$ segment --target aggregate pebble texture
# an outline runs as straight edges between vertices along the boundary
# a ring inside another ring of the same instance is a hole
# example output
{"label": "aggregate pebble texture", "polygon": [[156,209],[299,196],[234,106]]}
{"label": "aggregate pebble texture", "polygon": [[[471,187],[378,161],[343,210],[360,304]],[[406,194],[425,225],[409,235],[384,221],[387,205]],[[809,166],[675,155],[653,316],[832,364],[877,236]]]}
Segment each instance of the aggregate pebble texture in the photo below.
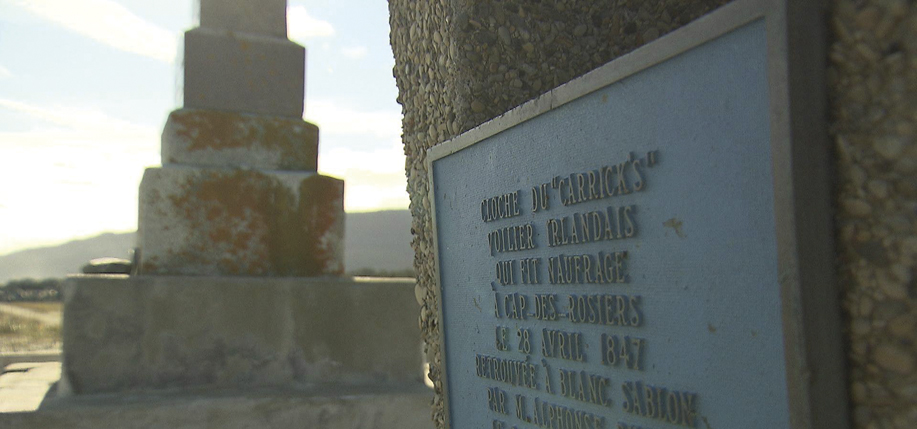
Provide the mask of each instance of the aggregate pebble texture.
{"label": "aggregate pebble texture", "polygon": [[419,322],[430,367],[429,376],[434,385],[433,420],[438,428],[444,428],[443,389],[441,378],[440,332],[435,291],[432,228],[425,155],[427,149],[499,115],[518,105],[618,57],[683,25],[728,1],[722,0],[610,0],[600,1],[566,0],[534,2],[508,1],[436,0],[432,1],[390,0],[391,42],[396,62],[394,73],[399,90],[399,102],[403,108],[403,139],[413,222],[412,228],[417,278],[416,297],[422,307]]}
{"label": "aggregate pebble texture", "polygon": [[847,322],[848,360],[852,420],[856,428],[912,428],[917,426],[917,279],[917,148],[914,143],[917,135],[917,4],[903,0],[835,0],[830,3],[829,29],[832,36],[828,54],[828,76],[831,136],[835,144],[837,208],[836,217],[839,276]]}

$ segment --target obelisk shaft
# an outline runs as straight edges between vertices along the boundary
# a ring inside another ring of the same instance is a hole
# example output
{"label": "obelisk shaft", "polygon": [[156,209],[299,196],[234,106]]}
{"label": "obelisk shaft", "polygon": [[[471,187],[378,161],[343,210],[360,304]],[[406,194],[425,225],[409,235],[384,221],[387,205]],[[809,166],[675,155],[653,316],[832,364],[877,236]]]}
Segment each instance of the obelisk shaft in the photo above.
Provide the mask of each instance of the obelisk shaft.
{"label": "obelisk shaft", "polygon": [[200,27],[187,31],[184,38],[183,107],[218,110],[296,118],[301,118],[304,107],[305,49],[286,38],[286,0],[198,0]]}
{"label": "obelisk shaft", "polygon": [[287,33],[286,20],[286,0],[197,0],[196,8],[200,27],[256,34],[268,35],[275,37],[286,38]]}

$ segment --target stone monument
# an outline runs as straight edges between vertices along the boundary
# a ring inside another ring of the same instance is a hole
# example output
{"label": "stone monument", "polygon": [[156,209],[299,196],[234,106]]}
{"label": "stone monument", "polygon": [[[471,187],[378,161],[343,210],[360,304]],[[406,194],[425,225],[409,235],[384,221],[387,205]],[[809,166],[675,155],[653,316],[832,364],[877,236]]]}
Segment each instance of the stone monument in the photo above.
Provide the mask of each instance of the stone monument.
{"label": "stone monument", "polygon": [[56,392],[34,415],[4,416],[4,427],[175,427],[182,428],[225,427],[428,428],[430,392],[422,383],[421,347],[416,317],[417,306],[412,279],[343,278],[343,181],[317,174],[318,127],[302,120],[305,49],[286,38],[286,0],[199,0],[200,26],[184,34],[184,107],[169,114],[162,137],[162,167],[147,169],[141,182],[138,243],[134,275],[75,275],[66,280],[64,295],[62,377]]}
{"label": "stone monument", "polygon": [[304,87],[305,49],[286,38],[285,1],[200,0],[200,27],[185,32],[183,87],[184,108],[171,112],[162,135],[162,168],[148,168],[141,183],[138,237],[140,251],[138,272],[142,274],[170,275],[314,276],[343,274],[343,181],[317,174],[318,127],[302,120]]}

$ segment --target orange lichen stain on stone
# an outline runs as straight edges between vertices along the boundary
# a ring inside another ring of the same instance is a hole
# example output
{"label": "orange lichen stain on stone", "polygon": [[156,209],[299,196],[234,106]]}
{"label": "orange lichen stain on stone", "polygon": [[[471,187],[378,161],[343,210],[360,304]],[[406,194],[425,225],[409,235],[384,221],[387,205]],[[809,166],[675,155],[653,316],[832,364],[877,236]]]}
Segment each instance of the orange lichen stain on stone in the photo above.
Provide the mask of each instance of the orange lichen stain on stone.
{"label": "orange lichen stain on stone", "polygon": [[342,230],[343,214],[343,184],[339,180],[322,176],[312,176],[301,183],[299,189],[299,199],[293,222],[294,234],[289,234],[283,225],[278,224],[272,233],[278,245],[272,256],[274,265],[292,268],[297,265],[301,265],[301,269],[308,273],[342,275],[343,265],[340,260],[340,256],[335,254],[335,248],[340,245],[343,238]]}
{"label": "orange lichen stain on stone", "polygon": [[192,151],[209,148],[216,149],[230,147],[240,147],[245,145],[241,139],[233,139],[235,132],[234,127],[240,118],[240,114],[218,112],[206,110],[198,111],[175,111],[170,116],[169,121],[174,122],[177,127],[178,136],[188,140],[190,144],[187,149]]}
{"label": "orange lichen stain on stone", "polygon": [[220,208],[216,207],[209,207],[206,211],[206,212],[205,216],[207,220],[213,222],[217,221],[222,214],[222,212]]}
{"label": "orange lichen stain on stone", "polygon": [[293,191],[271,176],[255,171],[239,171],[228,173],[214,173],[189,179],[182,194],[171,198],[172,203],[181,216],[191,222],[190,229],[201,235],[195,239],[207,242],[207,247],[200,250],[197,257],[205,256],[204,265],[216,265],[221,273],[255,275],[309,276],[343,274],[343,269],[332,245],[342,240],[336,229],[343,220],[342,185],[338,180],[314,175],[301,182],[298,199]]}
{"label": "orange lichen stain on stone", "polygon": [[[230,274],[239,274],[245,272],[252,274],[264,274],[270,270],[263,253],[259,246],[254,233],[243,228],[232,228],[228,225],[222,225],[210,231],[208,236],[214,245],[220,245],[222,251],[227,255],[220,260],[220,266]],[[222,219],[226,223],[239,223],[237,219]]]}
{"label": "orange lichen stain on stone", "polygon": [[158,270],[158,266],[157,261],[160,259],[156,256],[152,256],[147,260],[143,262],[141,266],[139,271],[142,273],[156,273]]}
{"label": "orange lichen stain on stone", "polygon": [[158,204],[162,198],[160,191],[156,189],[153,189],[149,191],[147,195],[148,195],[147,200],[152,204]]}
{"label": "orange lichen stain on stone", "polygon": [[314,125],[299,119],[245,115],[237,113],[206,110],[183,110],[174,112],[170,116],[169,121],[174,123],[177,135],[189,142],[187,151],[196,151],[210,149],[216,150],[235,148],[258,147],[279,152],[282,168],[290,168],[300,165],[314,165],[317,158],[318,136],[318,128]]}
{"label": "orange lichen stain on stone", "polygon": [[270,206],[265,203],[263,195],[271,190],[260,188],[266,183],[271,183],[271,177],[259,173],[238,171],[227,175],[218,175],[199,182],[194,196],[198,203],[207,206],[206,224],[200,226],[199,230],[208,231],[207,238],[211,247],[206,251],[222,257],[216,263],[220,271],[227,274],[265,274],[271,270],[266,263],[263,251],[258,252],[261,243],[252,240],[252,232],[239,234],[239,230],[244,227],[262,229],[258,224],[264,224],[270,216]]}

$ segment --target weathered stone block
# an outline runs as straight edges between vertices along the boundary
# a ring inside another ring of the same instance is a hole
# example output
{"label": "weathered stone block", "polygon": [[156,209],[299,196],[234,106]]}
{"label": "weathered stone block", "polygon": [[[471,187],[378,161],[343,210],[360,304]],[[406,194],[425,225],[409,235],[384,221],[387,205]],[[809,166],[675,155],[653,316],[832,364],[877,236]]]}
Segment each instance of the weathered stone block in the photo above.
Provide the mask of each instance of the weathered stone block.
{"label": "weathered stone block", "polygon": [[411,279],[348,279],[209,277],[84,275],[67,278],[64,288],[63,345],[64,350],[62,391],[79,394],[167,389],[267,387],[305,389],[321,386],[366,386],[373,387],[421,385],[421,344],[416,320],[417,308]]}
{"label": "weathered stone block", "polygon": [[299,118],[243,114],[232,112],[196,109],[179,109],[170,114],[163,131],[161,150],[163,164],[172,163],[222,167],[237,167],[278,170],[316,171],[319,133],[318,127]]}
{"label": "weathered stone block", "polygon": [[184,38],[183,102],[185,107],[237,111],[300,118],[303,114],[305,82],[305,51],[303,47],[286,39],[261,36],[201,28],[186,31]]}
{"label": "weathered stone block", "polygon": [[167,165],[161,168],[147,169],[141,182],[138,237],[140,274],[274,276],[308,276],[339,275],[344,272],[343,257],[344,214],[343,205],[343,184],[341,180],[312,173],[206,168]]}
{"label": "weathered stone block", "polygon": [[286,0],[199,0],[199,26],[208,28],[232,31],[268,35],[283,38],[287,38],[286,13]]}

